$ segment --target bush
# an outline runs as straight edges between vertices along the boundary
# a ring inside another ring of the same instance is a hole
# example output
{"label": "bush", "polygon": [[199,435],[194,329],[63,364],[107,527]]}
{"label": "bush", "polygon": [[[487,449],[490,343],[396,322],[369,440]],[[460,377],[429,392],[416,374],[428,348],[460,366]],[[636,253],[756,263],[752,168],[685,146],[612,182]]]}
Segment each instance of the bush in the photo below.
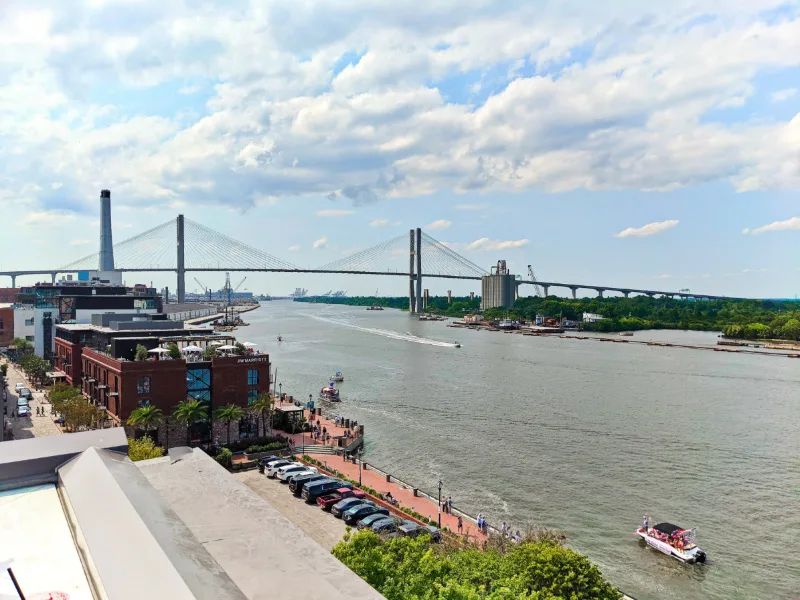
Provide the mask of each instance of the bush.
{"label": "bush", "polygon": [[1,372],[3,376],[6,376],[8,368],[8,365],[5,363],[1,364],[0,365],[0,374]]}
{"label": "bush", "polygon": [[183,358],[180,349],[176,343],[169,343],[167,348],[168,352],[168,356],[172,359],[177,360]]}
{"label": "bush", "polygon": [[251,447],[264,446],[279,442],[281,447],[286,445],[286,438],[280,436],[270,436],[258,438],[250,438],[248,439],[235,441],[224,445],[224,447],[229,449],[233,452],[248,451]]}
{"label": "bush", "polygon": [[130,438],[128,440],[129,445],[128,454],[129,458],[133,461],[146,460],[163,456],[164,452],[163,448],[155,445],[154,440],[147,435],[137,440]]}
{"label": "bush", "polygon": [[148,351],[146,347],[141,344],[137,344],[135,352],[135,361],[143,361],[147,360],[148,356]]}
{"label": "bush", "polygon": [[214,459],[221,465],[226,468],[231,468],[232,464],[232,458],[233,452],[228,448],[223,448],[220,452]]}
{"label": "bush", "polygon": [[285,448],[287,443],[279,441],[274,442],[263,445],[253,445],[246,448],[245,451],[247,454],[251,454],[264,452],[268,452]]}

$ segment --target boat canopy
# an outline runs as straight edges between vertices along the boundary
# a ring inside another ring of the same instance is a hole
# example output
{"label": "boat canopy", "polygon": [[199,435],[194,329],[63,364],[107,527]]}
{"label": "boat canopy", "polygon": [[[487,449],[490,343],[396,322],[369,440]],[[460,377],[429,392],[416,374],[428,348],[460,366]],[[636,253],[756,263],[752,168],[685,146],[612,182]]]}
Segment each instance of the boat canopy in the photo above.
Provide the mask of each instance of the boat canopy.
{"label": "boat canopy", "polygon": [[664,534],[668,535],[672,535],[678,532],[684,531],[682,527],[667,522],[657,524],[652,528]]}

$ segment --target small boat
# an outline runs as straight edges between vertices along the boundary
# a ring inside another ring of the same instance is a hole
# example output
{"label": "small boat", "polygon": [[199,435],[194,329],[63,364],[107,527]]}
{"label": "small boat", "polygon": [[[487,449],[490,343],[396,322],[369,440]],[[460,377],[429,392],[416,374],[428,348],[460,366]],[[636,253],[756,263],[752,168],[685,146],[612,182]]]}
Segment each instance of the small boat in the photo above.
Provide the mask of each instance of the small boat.
{"label": "small boat", "polygon": [[501,330],[518,330],[521,326],[517,323],[513,321],[512,322],[509,318],[505,318],[497,327]]}
{"label": "small boat", "polygon": [[329,386],[321,389],[320,394],[320,399],[327,400],[333,402],[340,402],[339,390],[334,387],[334,383],[335,382],[331,381]]}
{"label": "small boat", "polygon": [[277,341],[280,342],[282,341],[282,337],[280,334],[277,338]]}
{"label": "small boat", "polygon": [[457,342],[454,342],[454,347],[457,348],[461,348],[461,344]]}
{"label": "small boat", "polygon": [[632,332],[624,331],[617,334],[620,336],[626,337],[630,336],[634,336]]}
{"label": "small boat", "polygon": [[380,311],[384,310],[383,307],[374,305],[373,305],[369,307],[365,310],[374,311]]}
{"label": "small boat", "polygon": [[331,378],[331,381],[336,382],[343,382],[344,380],[344,376],[341,370],[336,370]]}
{"label": "small boat", "polygon": [[633,533],[642,539],[653,548],[684,563],[706,563],[706,554],[695,542],[696,528],[686,529],[667,522],[657,524],[651,528],[648,524],[646,516],[643,525]]}

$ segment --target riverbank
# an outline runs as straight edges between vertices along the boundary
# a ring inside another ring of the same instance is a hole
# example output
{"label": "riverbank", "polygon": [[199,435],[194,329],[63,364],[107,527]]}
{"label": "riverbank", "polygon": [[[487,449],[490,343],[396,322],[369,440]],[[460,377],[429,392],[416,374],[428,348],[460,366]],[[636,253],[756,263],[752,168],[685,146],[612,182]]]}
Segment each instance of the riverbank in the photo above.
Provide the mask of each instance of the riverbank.
{"label": "riverbank", "polygon": [[[226,315],[225,312],[218,312],[213,314],[207,315],[183,321],[187,325],[201,325],[221,319],[224,319]],[[260,304],[255,304],[249,305],[237,305],[231,307],[231,311],[239,315],[260,308]]]}

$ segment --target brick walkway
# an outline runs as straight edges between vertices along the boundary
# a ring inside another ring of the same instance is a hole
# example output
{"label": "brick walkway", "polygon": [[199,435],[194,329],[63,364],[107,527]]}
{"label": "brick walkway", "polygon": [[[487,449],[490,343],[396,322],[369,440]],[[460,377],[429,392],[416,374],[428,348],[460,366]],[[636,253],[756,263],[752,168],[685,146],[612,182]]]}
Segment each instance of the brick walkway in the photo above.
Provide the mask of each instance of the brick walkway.
{"label": "brick walkway", "polygon": [[[8,418],[11,423],[14,439],[24,439],[56,435],[62,433],[50,414],[50,404],[44,400],[44,392],[39,391],[27,381],[23,372],[17,370],[13,364],[3,359],[9,366],[7,374],[8,387],[6,388],[7,394],[6,409]],[[11,412],[15,412],[17,401],[17,396],[15,392],[15,387],[18,382],[22,383],[32,391],[33,398],[30,404],[31,415],[26,417],[13,417]],[[45,410],[46,416],[37,416],[36,411],[37,407]]]}

